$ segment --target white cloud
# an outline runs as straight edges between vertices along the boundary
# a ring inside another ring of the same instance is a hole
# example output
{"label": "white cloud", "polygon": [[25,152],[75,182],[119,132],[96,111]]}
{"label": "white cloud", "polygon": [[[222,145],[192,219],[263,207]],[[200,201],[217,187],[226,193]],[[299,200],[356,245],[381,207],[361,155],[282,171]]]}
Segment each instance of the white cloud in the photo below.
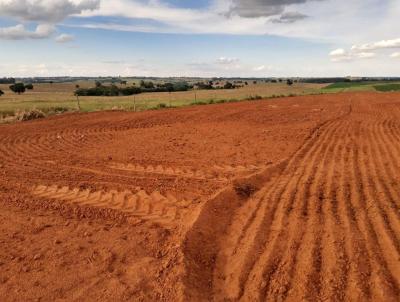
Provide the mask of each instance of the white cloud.
{"label": "white cloud", "polygon": [[[38,39],[49,38],[55,30],[55,25],[72,15],[79,14],[88,10],[93,10],[99,7],[100,0],[0,0],[0,17],[4,17],[16,20],[23,23],[34,22],[37,26],[35,31],[28,31],[22,23],[14,26],[0,28],[0,39]],[[66,35],[63,39],[67,39]]]}
{"label": "white cloud", "polygon": [[66,43],[70,42],[74,40],[74,36],[72,35],[66,34],[62,34],[58,36],[57,36],[55,40],[58,43]]}
{"label": "white cloud", "polygon": [[388,40],[383,40],[378,42],[366,44],[359,45],[355,45],[350,48],[354,51],[365,51],[381,49],[394,48],[400,48],[400,38],[396,39]]}
{"label": "white cloud", "polygon": [[302,4],[307,2],[311,0],[233,0],[230,9],[229,14],[236,14],[242,17],[249,18],[253,18],[274,16],[278,15],[284,12],[285,8],[290,5]]}
{"label": "white cloud", "polygon": [[233,58],[221,57],[216,60],[217,64],[228,65],[235,64],[239,62],[240,60],[237,58]]}
{"label": "white cloud", "polygon": [[296,12],[288,12],[284,13],[280,16],[278,18],[272,19],[272,22],[275,23],[289,24],[294,23],[301,20],[308,18],[308,16],[302,13]]}
{"label": "white cloud", "polygon": [[254,71],[263,71],[267,68],[266,67],[265,65],[261,65],[261,66],[254,67],[253,70]]}
{"label": "white cloud", "polygon": [[400,52],[396,52],[394,53],[393,53],[389,56],[392,58],[400,58]]}
{"label": "white cloud", "polygon": [[52,23],[54,24],[63,20],[71,15],[79,14],[87,10],[93,10],[99,7],[100,0],[0,0],[0,16],[2,16],[17,19],[21,21],[33,21],[41,23]]}
{"label": "white cloud", "polygon": [[34,31],[30,31],[26,29],[24,25],[20,24],[15,26],[10,27],[0,28],[0,39],[12,40],[33,39],[42,39],[50,37],[54,32],[56,28],[52,25],[44,24],[38,25]]}
{"label": "white cloud", "polygon": [[376,57],[376,54],[371,52],[359,52],[347,51],[343,48],[339,48],[330,52],[329,55],[331,57],[331,61],[336,62],[350,61],[358,59],[370,59]]}

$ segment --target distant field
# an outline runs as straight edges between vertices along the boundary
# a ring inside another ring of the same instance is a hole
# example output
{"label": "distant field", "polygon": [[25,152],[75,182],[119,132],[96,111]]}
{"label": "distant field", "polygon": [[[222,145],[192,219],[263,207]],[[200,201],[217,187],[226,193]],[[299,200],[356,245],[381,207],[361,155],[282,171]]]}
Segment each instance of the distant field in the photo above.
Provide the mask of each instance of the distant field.
{"label": "distant field", "polygon": [[385,92],[396,91],[400,91],[400,83],[394,83],[396,84],[391,84],[375,85],[374,88],[378,91]]}
{"label": "distant field", "polygon": [[[136,109],[139,111],[155,108],[161,104],[169,105],[177,107],[188,105],[194,103],[242,100],[257,96],[264,97],[279,96],[295,94],[300,95],[318,93],[327,85],[321,84],[316,84],[296,83],[292,86],[289,86],[284,83],[263,83],[261,84],[251,84],[242,88],[230,90],[202,90],[167,93],[145,93],[134,96],[110,97],[80,97],[81,110],[87,112],[91,111],[116,109],[129,110],[133,110],[135,99],[136,103]],[[12,115],[17,111],[37,109],[41,110],[45,112],[52,111],[77,110],[77,102],[74,92],[77,84],[82,88],[94,86],[94,82],[79,82],[77,83],[36,84],[33,91],[29,91],[20,95],[15,94],[9,90],[8,85],[0,85],[0,87],[5,93],[0,99],[0,116]]]}
{"label": "distant field", "polygon": [[392,91],[396,91],[400,90],[400,83],[386,82],[375,82],[370,81],[366,82],[340,82],[331,84],[321,89],[325,92],[339,92],[360,91],[380,91],[385,92]]}

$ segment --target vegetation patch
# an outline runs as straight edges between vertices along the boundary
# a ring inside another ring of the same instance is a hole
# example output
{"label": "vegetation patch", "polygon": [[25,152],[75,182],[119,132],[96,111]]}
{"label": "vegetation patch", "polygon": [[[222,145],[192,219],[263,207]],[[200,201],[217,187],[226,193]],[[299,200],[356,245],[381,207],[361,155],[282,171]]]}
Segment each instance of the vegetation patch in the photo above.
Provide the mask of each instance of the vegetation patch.
{"label": "vegetation patch", "polygon": [[400,91],[400,83],[393,83],[393,84],[375,85],[374,88],[378,91],[383,92]]}

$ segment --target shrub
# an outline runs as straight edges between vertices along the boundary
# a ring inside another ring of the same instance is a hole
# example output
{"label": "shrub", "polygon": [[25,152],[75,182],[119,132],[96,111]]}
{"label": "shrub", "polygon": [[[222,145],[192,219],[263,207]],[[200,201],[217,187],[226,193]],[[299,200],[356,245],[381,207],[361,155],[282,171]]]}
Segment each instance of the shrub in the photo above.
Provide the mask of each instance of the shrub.
{"label": "shrub", "polygon": [[191,105],[206,105],[209,103],[202,101],[198,101],[196,102],[192,102]]}
{"label": "shrub", "polygon": [[167,105],[165,103],[161,103],[157,105],[157,109],[162,109],[167,108]]}
{"label": "shrub", "polygon": [[248,100],[259,100],[263,99],[263,97],[258,95],[254,95],[256,96],[251,96],[245,99]]}
{"label": "shrub", "polygon": [[1,89],[0,91],[0,95],[1,97],[4,93]]}
{"label": "shrub", "polygon": [[24,93],[26,89],[24,84],[22,83],[18,83],[14,84],[9,87],[11,91],[15,92],[13,93],[17,93],[19,94]]}
{"label": "shrub", "polygon": [[30,82],[29,84],[25,85],[25,88],[29,90],[33,90],[34,87],[33,86]]}
{"label": "shrub", "polygon": [[224,89],[234,89],[235,87],[236,86],[229,82],[226,82],[224,86]]}
{"label": "shrub", "polygon": [[35,109],[29,111],[25,111],[17,112],[16,115],[16,119],[19,121],[26,121],[38,119],[46,117],[45,116],[45,115],[42,111]]}

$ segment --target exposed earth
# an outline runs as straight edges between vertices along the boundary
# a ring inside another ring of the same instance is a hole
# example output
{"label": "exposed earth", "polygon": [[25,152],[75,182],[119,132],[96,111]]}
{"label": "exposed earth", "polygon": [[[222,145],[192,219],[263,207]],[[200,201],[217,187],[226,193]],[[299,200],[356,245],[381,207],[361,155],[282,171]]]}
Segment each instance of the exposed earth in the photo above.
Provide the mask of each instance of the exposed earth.
{"label": "exposed earth", "polygon": [[400,94],[347,93],[342,94],[308,96],[134,113],[120,112],[102,112],[86,114],[67,114],[29,122],[0,126],[0,301],[327,301],[400,301]]}

